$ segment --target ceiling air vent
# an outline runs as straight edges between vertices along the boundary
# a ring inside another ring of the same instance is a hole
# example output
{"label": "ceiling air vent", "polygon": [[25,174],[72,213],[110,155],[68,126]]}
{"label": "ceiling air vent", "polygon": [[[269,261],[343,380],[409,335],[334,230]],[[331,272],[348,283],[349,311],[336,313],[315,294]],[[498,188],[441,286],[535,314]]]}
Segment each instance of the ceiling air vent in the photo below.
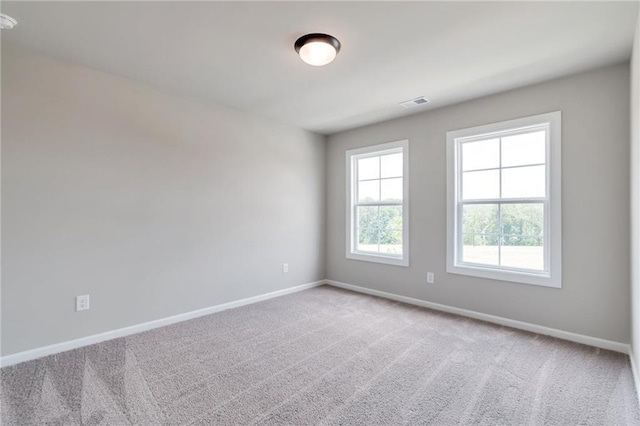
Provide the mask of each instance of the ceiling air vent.
{"label": "ceiling air vent", "polygon": [[405,108],[411,108],[419,106],[424,105],[430,102],[431,101],[423,96],[417,98],[406,101],[400,103],[401,106]]}

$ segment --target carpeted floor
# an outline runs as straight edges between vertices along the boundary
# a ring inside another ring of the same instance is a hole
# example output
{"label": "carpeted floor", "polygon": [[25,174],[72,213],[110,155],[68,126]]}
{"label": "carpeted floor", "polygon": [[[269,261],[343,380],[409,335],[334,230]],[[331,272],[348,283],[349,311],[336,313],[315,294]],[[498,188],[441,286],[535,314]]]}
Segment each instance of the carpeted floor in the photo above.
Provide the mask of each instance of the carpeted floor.
{"label": "carpeted floor", "polygon": [[3,425],[170,425],[251,424],[298,425],[333,424],[388,425],[411,424],[456,425],[640,425],[640,418],[629,362],[625,355],[324,286],[302,292],[5,368],[1,372],[1,419]]}

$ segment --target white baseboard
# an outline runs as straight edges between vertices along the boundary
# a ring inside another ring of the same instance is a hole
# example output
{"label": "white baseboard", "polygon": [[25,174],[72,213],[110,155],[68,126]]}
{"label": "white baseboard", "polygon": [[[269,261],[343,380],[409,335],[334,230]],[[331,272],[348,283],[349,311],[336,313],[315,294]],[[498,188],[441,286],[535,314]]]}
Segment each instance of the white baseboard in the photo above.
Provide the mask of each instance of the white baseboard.
{"label": "white baseboard", "polygon": [[331,280],[325,280],[326,283],[333,286],[410,304],[428,308],[435,310],[459,315],[480,320],[553,337],[626,354],[630,353],[630,345],[623,343],[588,336],[529,323],[464,309],[394,294]]}
{"label": "white baseboard", "polygon": [[325,284],[324,280],[301,285],[256,296],[197,310],[135,325],[102,333],[34,349],[9,355],[0,358],[0,366],[4,367],[62,352],[117,338],[126,336],[192,319],[230,309],[266,300],[319,286]]}
{"label": "white baseboard", "polygon": [[640,404],[640,372],[638,369],[639,366],[636,363],[634,355],[634,350],[632,345],[630,351],[629,355],[634,381],[635,387],[637,398],[638,396],[638,401]]}
{"label": "white baseboard", "polygon": [[[478,312],[371,289],[331,280],[322,280],[314,282],[210,307],[148,322],[68,341],[34,349],[5,356],[0,359],[0,366],[4,367],[109,340],[192,319],[230,309],[262,301],[326,284],[358,292],[419,306],[511,327],[605,349],[623,353],[630,354],[630,345],[598,338],[583,335],[533,324]],[[630,356],[636,387],[640,397],[640,373],[632,355]]]}

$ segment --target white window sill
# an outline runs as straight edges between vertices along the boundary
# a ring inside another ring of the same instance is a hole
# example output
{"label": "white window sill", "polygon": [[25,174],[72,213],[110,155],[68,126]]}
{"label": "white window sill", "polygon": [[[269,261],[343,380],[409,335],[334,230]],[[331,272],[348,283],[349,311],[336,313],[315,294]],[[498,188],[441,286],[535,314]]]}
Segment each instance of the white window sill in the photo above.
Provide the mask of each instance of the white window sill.
{"label": "white window sill", "polygon": [[504,281],[555,288],[562,288],[561,277],[554,277],[544,273],[512,271],[479,266],[461,265],[447,265],[447,273]]}
{"label": "white window sill", "polygon": [[363,261],[385,264],[390,265],[408,267],[409,265],[409,261],[407,257],[403,258],[380,255],[373,254],[369,253],[347,253],[346,257],[347,259]]}

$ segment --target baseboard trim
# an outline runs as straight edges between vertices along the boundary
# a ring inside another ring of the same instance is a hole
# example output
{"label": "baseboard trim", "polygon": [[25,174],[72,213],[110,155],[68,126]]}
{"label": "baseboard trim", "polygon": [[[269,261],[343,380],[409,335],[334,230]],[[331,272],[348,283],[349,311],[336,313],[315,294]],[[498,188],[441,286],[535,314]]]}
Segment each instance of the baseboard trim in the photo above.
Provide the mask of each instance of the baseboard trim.
{"label": "baseboard trim", "polygon": [[376,296],[405,303],[463,316],[540,334],[614,351],[630,355],[631,364],[638,397],[640,402],[640,373],[633,357],[630,345],[529,323],[460,308],[358,286],[332,280],[318,281],[243,299],[143,323],[81,338],[33,349],[5,356],[0,358],[0,366],[4,367],[105,341],[138,333],[238,307],[247,305],[316,287],[325,284],[357,292]]}
{"label": "baseboard trim", "polygon": [[381,291],[358,286],[332,280],[324,280],[328,285],[397,301],[428,308],[435,310],[459,315],[480,320],[553,337],[626,354],[630,354],[630,344],[621,343],[584,335],[515,320],[497,316],[441,304]]}
{"label": "baseboard trim", "polygon": [[631,367],[632,370],[635,387],[636,394],[638,399],[639,404],[640,402],[640,371],[638,370],[638,366],[635,361],[634,352],[633,346],[631,346],[629,354]]}
{"label": "baseboard trim", "polygon": [[135,325],[89,336],[46,346],[8,355],[0,358],[0,366],[4,367],[62,352],[117,338],[122,337],[165,326],[211,314],[238,307],[247,305],[316,287],[325,284],[324,280],[318,281],[268,293],[193,311]]}

